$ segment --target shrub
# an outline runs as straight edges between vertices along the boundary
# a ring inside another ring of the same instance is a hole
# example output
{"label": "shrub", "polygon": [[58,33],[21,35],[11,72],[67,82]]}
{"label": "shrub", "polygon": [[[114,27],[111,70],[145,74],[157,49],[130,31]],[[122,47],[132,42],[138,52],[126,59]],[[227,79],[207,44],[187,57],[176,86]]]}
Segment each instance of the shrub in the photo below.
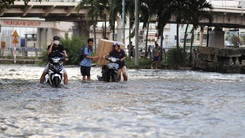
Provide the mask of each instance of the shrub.
{"label": "shrub", "polygon": [[79,61],[78,56],[80,52],[80,49],[85,46],[86,46],[86,40],[81,37],[78,37],[74,36],[70,38],[67,38],[69,37],[63,38],[60,40],[61,44],[63,44],[65,46],[68,56],[69,56],[69,60],[65,62],[65,64],[72,65],[79,65]]}
{"label": "shrub", "polygon": [[135,58],[133,58],[127,57],[126,62],[127,69],[128,68],[139,68],[146,69],[150,69],[152,62],[153,61],[149,58],[139,58],[139,67],[136,67],[135,64]]}
{"label": "shrub", "polygon": [[45,47],[44,49],[40,55],[39,59],[41,60],[36,62],[34,63],[38,65],[43,65],[47,64],[48,60],[48,57],[47,50]]}
{"label": "shrub", "polygon": [[171,49],[167,52],[166,61],[165,59],[166,64],[170,66],[170,67],[174,69],[178,69],[181,66],[186,65],[187,61],[187,53],[185,52],[184,51],[182,48],[176,49],[178,48],[173,48],[175,49]]}

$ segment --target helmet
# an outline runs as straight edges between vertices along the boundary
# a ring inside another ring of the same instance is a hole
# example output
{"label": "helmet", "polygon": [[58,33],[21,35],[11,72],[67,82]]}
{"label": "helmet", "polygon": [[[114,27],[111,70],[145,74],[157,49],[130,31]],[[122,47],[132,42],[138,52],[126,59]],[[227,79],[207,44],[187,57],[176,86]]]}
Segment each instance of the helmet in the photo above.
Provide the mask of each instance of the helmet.
{"label": "helmet", "polygon": [[116,45],[117,46],[120,48],[120,44],[117,42],[116,41],[113,45],[113,49]]}
{"label": "helmet", "polygon": [[54,35],[53,40],[60,40],[60,37],[59,36],[55,36]]}

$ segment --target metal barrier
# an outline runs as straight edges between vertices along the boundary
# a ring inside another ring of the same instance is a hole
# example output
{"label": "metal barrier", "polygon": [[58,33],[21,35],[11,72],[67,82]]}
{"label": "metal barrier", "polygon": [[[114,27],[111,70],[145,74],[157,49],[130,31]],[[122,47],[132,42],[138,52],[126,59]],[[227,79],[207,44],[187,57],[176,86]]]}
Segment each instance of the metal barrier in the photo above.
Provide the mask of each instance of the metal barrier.
{"label": "metal barrier", "polygon": [[[23,57],[27,57],[28,56],[28,52],[34,52],[35,54],[34,53],[35,57],[38,57],[38,52],[41,52],[43,50],[41,48],[29,47],[18,47],[17,49],[16,47],[16,52],[21,52],[21,54]],[[13,55],[14,49],[12,48],[8,48],[8,50],[9,50],[11,55]]]}

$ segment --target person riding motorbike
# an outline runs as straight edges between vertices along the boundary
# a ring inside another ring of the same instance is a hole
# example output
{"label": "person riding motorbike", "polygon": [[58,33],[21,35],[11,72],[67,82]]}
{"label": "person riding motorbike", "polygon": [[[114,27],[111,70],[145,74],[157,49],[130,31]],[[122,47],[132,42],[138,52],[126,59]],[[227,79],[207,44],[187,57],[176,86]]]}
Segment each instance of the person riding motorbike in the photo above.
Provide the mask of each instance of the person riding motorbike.
{"label": "person riding motorbike", "polygon": [[[68,56],[64,47],[61,43],[60,45],[60,37],[58,36],[54,36],[53,38],[53,42],[49,45],[47,49],[48,53],[49,56],[52,53],[59,53],[63,52],[65,57],[65,61],[66,61],[70,60],[68,58]],[[40,83],[42,83],[45,81],[45,77],[47,73],[48,75],[49,64],[50,63],[48,63],[45,68],[40,78]],[[63,69],[64,71],[63,75],[64,77],[64,84],[68,84],[68,78],[67,73],[65,69]]]}
{"label": "person riding motorbike", "polygon": [[126,66],[125,62],[126,56],[125,52],[121,49],[120,48],[120,44],[117,42],[116,41],[113,45],[113,50],[105,55],[104,58],[108,56],[114,57],[119,59],[121,59],[116,62],[116,64],[117,62],[119,66],[118,70],[117,81],[120,81],[121,79],[121,74],[123,75],[124,81],[127,81],[128,79],[126,68]]}

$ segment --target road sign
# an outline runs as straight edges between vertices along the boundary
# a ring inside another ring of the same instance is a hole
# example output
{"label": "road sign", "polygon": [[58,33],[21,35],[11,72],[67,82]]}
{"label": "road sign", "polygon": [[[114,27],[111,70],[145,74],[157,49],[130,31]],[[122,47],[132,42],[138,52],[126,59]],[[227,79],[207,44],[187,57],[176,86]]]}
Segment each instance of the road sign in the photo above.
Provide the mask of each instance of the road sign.
{"label": "road sign", "polygon": [[17,37],[19,36],[16,30],[15,30],[13,34],[12,35],[12,36]]}
{"label": "road sign", "polygon": [[12,42],[13,44],[14,42],[14,63],[16,63],[16,43],[19,43],[18,38],[19,35],[18,34],[16,30],[15,30],[13,34],[12,35],[14,38]]}
{"label": "road sign", "polygon": [[12,43],[17,44],[15,43],[19,43],[18,38],[14,37],[14,38],[12,42]]}
{"label": "road sign", "polygon": [[15,43],[19,43],[17,36],[18,37],[19,36],[16,30],[15,30],[13,34],[12,35],[14,38],[12,42],[12,43],[17,44]]}

